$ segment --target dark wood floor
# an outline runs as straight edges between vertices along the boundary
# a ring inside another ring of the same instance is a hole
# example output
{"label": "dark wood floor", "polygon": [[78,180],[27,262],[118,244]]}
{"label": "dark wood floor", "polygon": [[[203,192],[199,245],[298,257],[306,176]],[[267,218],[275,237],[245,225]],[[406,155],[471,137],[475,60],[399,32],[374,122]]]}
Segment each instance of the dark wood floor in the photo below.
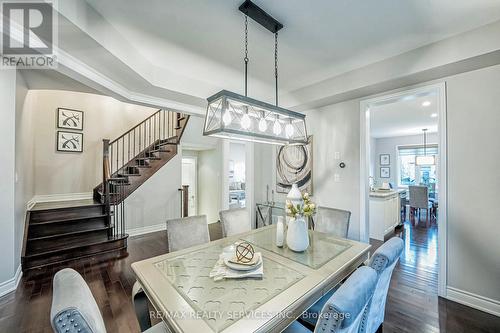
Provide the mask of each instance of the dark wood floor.
{"label": "dark wood floor", "polygon": [[[437,230],[435,226],[428,228],[415,228],[407,223],[400,235],[405,239],[405,249],[399,264],[395,268],[388,297],[384,327],[384,332],[500,332],[500,318],[437,297]],[[130,238],[129,243],[129,256],[122,259],[99,263],[91,259],[69,263],[65,266],[74,268],[81,273],[89,285],[103,314],[108,332],[140,332],[131,304],[130,298],[132,286],[135,280],[130,263],[167,252],[166,232],[158,232],[151,234]],[[63,267],[59,266],[49,269],[35,270],[24,276],[17,291],[0,298],[0,332],[52,332],[49,320],[53,274]],[[221,238],[220,226],[216,224],[210,226],[211,239]]]}

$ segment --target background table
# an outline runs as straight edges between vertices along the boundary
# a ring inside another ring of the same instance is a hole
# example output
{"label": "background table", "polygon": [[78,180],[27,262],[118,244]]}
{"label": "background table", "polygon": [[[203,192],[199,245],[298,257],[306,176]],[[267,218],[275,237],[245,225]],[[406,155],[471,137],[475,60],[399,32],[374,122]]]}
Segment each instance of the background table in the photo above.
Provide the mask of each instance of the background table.
{"label": "background table", "polygon": [[[370,245],[336,237],[310,230],[311,247],[303,253],[296,253],[286,248],[279,248],[274,245],[275,226],[268,226],[257,230],[194,247],[133,263],[132,267],[145,292],[153,305],[169,328],[175,332],[279,332],[287,326],[318,299],[346,277],[367,259]],[[264,275],[263,279],[250,279],[214,281],[208,276],[224,247],[238,240],[244,240],[253,244],[254,248],[263,255]]]}

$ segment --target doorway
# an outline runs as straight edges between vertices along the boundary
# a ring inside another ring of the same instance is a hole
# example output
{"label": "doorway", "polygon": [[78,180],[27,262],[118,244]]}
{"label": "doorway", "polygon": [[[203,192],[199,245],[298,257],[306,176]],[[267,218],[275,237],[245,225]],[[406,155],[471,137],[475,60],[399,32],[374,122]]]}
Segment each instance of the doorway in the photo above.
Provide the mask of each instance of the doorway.
{"label": "doorway", "polygon": [[[382,242],[399,230],[405,239],[408,252],[411,243],[409,237],[416,235],[412,232],[425,234],[429,248],[435,251],[426,253],[422,260],[433,265],[438,275],[437,292],[438,296],[445,296],[446,290],[446,109],[445,82],[396,92],[361,101],[361,131],[360,150],[361,154],[360,193],[361,220],[360,231],[361,240],[367,242],[374,239]],[[411,189],[413,197],[417,199],[416,190],[424,192],[426,197],[422,200],[428,204],[427,209],[410,208],[410,204],[416,206],[409,193]],[[437,247],[437,243],[445,245]]]}
{"label": "doorway", "polygon": [[229,145],[228,175],[229,209],[244,208],[247,206],[247,195],[246,190],[247,186],[246,177],[246,147],[244,143],[234,142],[230,142]]}
{"label": "doorway", "polygon": [[182,185],[188,185],[188,216],[193,216],[197,215],[197,190],[198,186],[197,171],[197,157],[193,156],[187,156],[182,158]]}

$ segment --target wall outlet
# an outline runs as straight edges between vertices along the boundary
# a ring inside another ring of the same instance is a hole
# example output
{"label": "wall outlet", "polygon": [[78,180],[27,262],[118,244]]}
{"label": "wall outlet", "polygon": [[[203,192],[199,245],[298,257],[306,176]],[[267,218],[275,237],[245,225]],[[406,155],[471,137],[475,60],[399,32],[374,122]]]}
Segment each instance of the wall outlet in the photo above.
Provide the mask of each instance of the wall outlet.
{"label": "wall outlet", "polygon": [[334,182],[340,182],[340,175],[338,174],[334,174]]}
{"label": "wall outlet", "polygon": [[335,152],[334,155],[335,160],[339,160],[340,158],[340,152]]}

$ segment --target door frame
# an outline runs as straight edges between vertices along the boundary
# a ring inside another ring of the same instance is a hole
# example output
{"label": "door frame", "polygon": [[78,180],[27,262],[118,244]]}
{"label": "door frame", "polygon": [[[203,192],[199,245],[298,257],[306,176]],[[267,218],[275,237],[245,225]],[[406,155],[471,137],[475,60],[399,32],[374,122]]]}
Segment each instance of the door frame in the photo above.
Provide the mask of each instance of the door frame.
{"label": "door frame", "polygon": [[228,176],[229,172],[228,168],[230,151],[230,143],[242,144],[245,148],[245,188],[246,204],[245,208],[247,209],[251,225],[252,226],[255,224],[251,222],[255,220],[255,192],[254,185],[255,181],[254,160],[254,143],[249,141],[222,139],[222,175],[221,179],[222,185],[222,195],[221,202],[222,210],[226,210],[229,209],[229,204],[228,200],[229,194],[229,187]]}
{"label": "door frame", "polygon": [[370,156],[370,106],[400,98],[410,94],[417,94],[424,91],[436,90],[438,99],[438,165],[439,189],[438,198],[439,202],[438,231],[438,295],[442,297],[447,296],[447,211],[447,131],[446,81],[436,83],[420,85],[400,89],[364,99],[360,101],[360,216],[360,241],[369,242],[369,182]]}
{"label": "door frame", "polygon": [[[184,159],[189,159],[194,160],[195,169],[195,173],[194,177],[195,177],[194,181],[196,189],[194,213],[193,216],[196,216],[198,213],[198,157],[196,156],[187,155],[183,155],[181,158],[181,170],[182,168],[182,164]],[[182,183],[182,178],[181,181]]]}

